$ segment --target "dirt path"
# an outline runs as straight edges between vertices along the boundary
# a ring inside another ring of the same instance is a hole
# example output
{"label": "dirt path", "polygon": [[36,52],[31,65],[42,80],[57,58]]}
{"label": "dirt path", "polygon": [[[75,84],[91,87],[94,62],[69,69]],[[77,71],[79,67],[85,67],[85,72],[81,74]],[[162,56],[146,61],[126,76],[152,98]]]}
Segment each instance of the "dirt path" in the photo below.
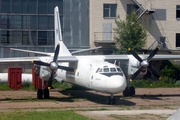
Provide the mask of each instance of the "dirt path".
{"label": "dirt path", "polygon": [[106,99],[108,95],[93,91],[76,90],[68,91],[62,91],[54,90],[50,92],[51,100],[36,100],[36,91],[0,91],[0,112],[11,111],[16,109],[31,110],[35,108],[38,110],[45,110],[50,108],[53,109],[58,109],[67,110],[67,109],[76,111],[79,114],[87,116],[99,120],[103,119],[108,120],[113,120],[118,117],[130,119],[137,119],[144,120],[144,119],[148,120],[152,120],[167,119],[167,117],[179,108],[180,108],[180,88],[159,88],[153,89],[136,89],[136,96],[132,97],[128,97],[124,98],[121,93],[116,95],[117,105],[106,105]]}

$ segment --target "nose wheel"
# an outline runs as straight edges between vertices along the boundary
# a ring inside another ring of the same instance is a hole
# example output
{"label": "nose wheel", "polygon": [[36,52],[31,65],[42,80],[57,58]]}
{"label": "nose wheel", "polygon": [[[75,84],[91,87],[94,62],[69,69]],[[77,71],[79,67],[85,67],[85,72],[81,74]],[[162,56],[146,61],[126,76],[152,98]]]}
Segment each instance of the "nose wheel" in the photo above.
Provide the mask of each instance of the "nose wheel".
{"label": "nose wheel", "polygon": [[116,98],[111,94],[112,95],[107,98],[107,102],[109,105],[112,104],[116,104]]}

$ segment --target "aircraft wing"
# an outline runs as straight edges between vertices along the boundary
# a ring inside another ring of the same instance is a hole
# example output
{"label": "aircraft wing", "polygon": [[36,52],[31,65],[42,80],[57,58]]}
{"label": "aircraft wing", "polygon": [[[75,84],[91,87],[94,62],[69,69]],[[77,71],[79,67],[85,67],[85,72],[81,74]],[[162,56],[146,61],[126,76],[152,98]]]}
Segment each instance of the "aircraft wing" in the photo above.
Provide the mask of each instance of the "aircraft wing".
{"label": "aircraft wing", "polygon": [[[16,57],[12,58],[0,58],[0,63],[29,63],[33,61],[34,60],[38,61],[39,59],[39,61],[44,58],[53,59],[53,57]],[[75,56],[60,56],[62,57],[58,57],[57,61],[60,62],[76,62],[77,60]]]}
{"label": "aircraft wing", "polygon": [[[180,55],[156,55],[150,60],[180,60]],[[129,57],[133,55],[105,55],[105,60],[109,61],[110,60],[130,60],[128,59],[132,57]],[[140,56],[144,56],[144,58],[148,57],[150,55],[138,55]]]}
{"label": "aircraft wing", "polygon": [[92,48],[86,49],[77,50],[70,53],[72,54],[75,54],[88,51],[95,50],[103,47],[101,46]]}
{"label": "aircraft wing", "polygon": [[36,51],[27,50],[21,49],[12,48],[8,48],[8,50],[16,51],[29,53],[38,54],[49,56],[52,56],[53,53],[49,53]]}
{"label": "aircraft wing", "polygon": [[[37,54],[49,56],[53,56],[54,55],[53,51],[52,53],[43,52],[28,50],[21,49],[13,48],[8,48],[8,50],[16,51],[30,53]],[[71,52],[71,54],[76,54],[84,52],[98,49],[102,48],[102,46],[98,46],[100,47],[96,47],[87,49],[82,49]]]}
{"label": "aircraft wing", "polygon": [[151,59],[154,60],[180,60],[180,55],[156,55]]}
{"label": "aircraft wing", "polygon": [[77,62],[79,60],[74,56],[60,56],[62,57],[58,57],[57,61],[60,62]]}
{"label": "aircraft wing", "polygon": [[12,58],[0,58],[0,63],[23,63],[21,62],[25,63],[28,63],[29,61],[29,63],[33,60],[40,60],[40,57],[16,57]]}
{"label": "aircraft wing", "polygon": [[103,55],[106,57],[104,59],[108,61],[111,60],[129,60],[128,55]]}

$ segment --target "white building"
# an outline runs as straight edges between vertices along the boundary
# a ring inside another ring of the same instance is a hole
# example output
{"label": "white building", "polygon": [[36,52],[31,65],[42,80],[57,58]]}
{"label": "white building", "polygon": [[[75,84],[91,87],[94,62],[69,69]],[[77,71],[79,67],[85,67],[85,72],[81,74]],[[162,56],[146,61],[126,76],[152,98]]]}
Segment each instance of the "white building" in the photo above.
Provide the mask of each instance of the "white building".
{"label": "white building", "polygon": [[[147,30],[148,37],[147,38],[147,44],[145,49],[149,50],[153,49],[157,46],[158,42],[160,42],[164,43],[163,46],[163,50],[168,50],[166,49],[175,50],[179,50],[180,48],[180,0],[170,0],[172,1],[166,0],[89,0],[89,32],[90,46],[94,46],[95,44],[102,45],[106,46],[108,48],[115,42],[113,37],[114,35],[113,30],[116,26],[115,24],[115,20],[119,14],[121,19],[125,19],[126,15],[130,13],[132,12],[130,11],[136,10],[141,21]],[[104,54],[109,53],[111,52],[106,51],[108,52],[104,52]]]}

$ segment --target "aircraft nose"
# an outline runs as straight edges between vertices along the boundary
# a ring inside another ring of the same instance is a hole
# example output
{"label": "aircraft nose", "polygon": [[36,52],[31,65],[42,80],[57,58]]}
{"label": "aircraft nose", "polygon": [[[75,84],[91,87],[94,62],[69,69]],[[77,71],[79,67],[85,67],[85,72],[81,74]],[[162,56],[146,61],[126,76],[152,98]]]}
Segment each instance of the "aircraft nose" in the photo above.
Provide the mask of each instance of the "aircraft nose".
{"label": "aircraft nose", "polygon": [[126,87],[126,80],[125,76],[112,76],[110,77],[109,77],[106,83],[106,86],[107,92],[114,94],[119,93],[123,91],[124,91],[124,90]]}

